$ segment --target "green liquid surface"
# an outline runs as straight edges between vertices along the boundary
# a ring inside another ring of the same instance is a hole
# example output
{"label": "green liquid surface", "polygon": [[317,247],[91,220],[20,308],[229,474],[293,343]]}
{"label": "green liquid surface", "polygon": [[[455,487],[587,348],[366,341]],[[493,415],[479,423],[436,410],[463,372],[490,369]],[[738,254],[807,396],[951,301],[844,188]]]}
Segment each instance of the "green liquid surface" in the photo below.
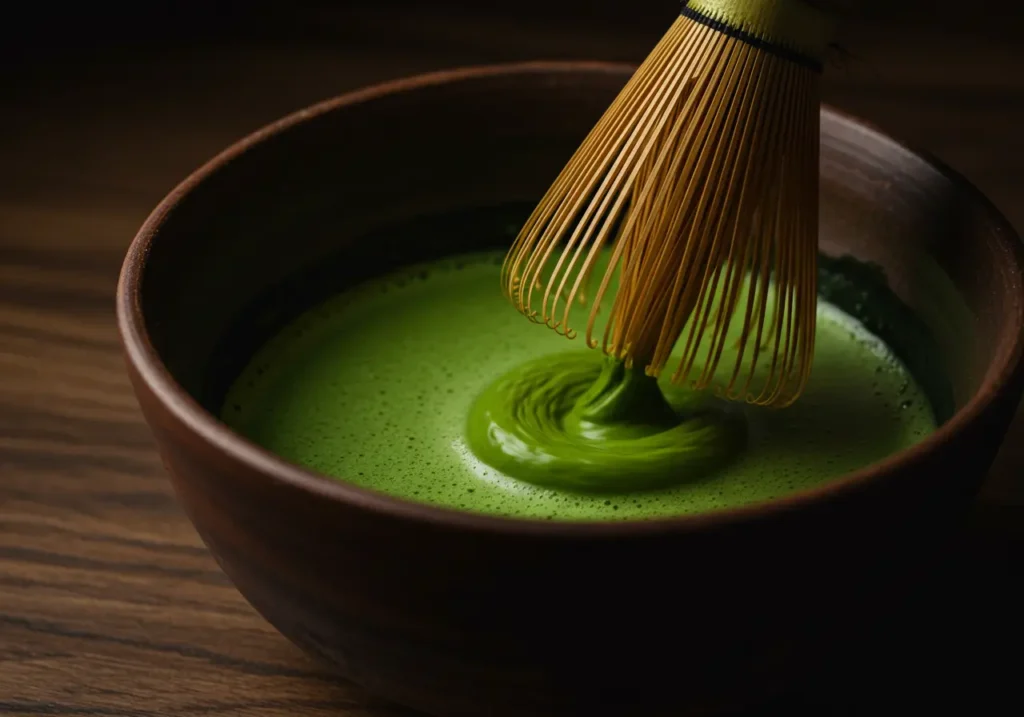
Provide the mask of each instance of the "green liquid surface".
{"label": "green liquid surface", "polygon": [[[511,307],[498,288],[500,252],[462,256],[410,268],[345,292],[298,317],[259,351],[228,392],[222,417],[231,427],[278,455],[314,470],[405,499],[483,513],[564,520],[636,519],[690,514],[766,500],[815,485],[870,464],[917,442],[936,427],[932,410],[923,392],[889,350],[858,322],[827,303],[819,302],[814,368],[806,391],[796,404],[781,411],[723,402],[660,382],[666,404],[676,415],[659,417],[658,410],[631,414],[666,422],[661,431],[633,422],[591,420],[601,413],[600,378],[609,369],[601,353],[526,320]],[[607,444],[603,457],[559,449],[561,469],[545,472],[555,480],[519,480],[479,447],[482,411],[506,400],[487,395],[502,386],[501,377],[565,376],[567,371],[579,373],[578,380],[554,382],[545,389],[557,393],[569,385],[576,387],[562,405],[578,405],[581,395],[590,389],[589,414],[566,412],[575,434],[600,438]],[[688,446],[705,447],[700,456],[679,456],[671,441],[660,439],[639,448],[635,441],[670,435],[685,426]],[[726,430],[701,431],[708,421],[727,423]],[[688,466],[690,475],[679,477],[678,466]],[[597,471],[586,468],[588,459],[598,462]]]}

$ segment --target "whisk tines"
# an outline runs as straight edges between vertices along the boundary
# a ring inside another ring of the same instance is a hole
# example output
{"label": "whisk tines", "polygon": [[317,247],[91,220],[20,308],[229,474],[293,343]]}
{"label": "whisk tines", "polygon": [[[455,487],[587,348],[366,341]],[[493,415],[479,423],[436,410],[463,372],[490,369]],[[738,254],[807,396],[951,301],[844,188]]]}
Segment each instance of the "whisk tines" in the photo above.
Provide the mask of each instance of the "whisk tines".
{"label": "whisk tines", "polygon": [[519,312],[571,338],[577,336],[576,309],[587,309],[584,338],[588,344],[658,377],[672,361],[671,381],[701,389],[712,387],[728,399],[773,406],[788,405],[800,395],[810,373],[816,324],[820,62],[829,42],[830,17],[801,0],[692,0],[612,103],[531,214],[508,253],[502,269],[502,287]]}

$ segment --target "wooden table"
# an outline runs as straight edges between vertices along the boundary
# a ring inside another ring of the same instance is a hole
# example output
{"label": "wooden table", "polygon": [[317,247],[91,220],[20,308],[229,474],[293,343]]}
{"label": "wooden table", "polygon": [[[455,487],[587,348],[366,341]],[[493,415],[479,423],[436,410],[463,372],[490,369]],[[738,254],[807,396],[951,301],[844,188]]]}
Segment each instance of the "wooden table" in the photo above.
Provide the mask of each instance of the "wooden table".
{"label": "wooden table", "polygon": [[[235,40],[232,44],[116,50],[27,67],[4,87],[0,142],[0,439],[0,713],[26,715],[314,714],[375,717],[405,714],[332,677],[285,641],[248,606],[223,576],[177,506],[125,378],[114,322],[113,292],[123,252],[146,214],[179,179],[230,141],[293,109],[370,82],[439,67],[537,57],[640,58],[653,41],[652,23],[584,28],[546,17],[512,22],[481,11],[450,16],[411,10],[397,21],[374,9],[318,16],[316,43]],[[867,25],[854,27],[846,40],[858,56],[828,75],[827,98],[938,154],[979,184],[1020,228],[1024,225],[1024,47],[990,34],[884,31]],[[1020,557],[1024,520],[1024,421],[1018,421],[994,470],[955,561],[977,585],[977,599],[962,606],[1004,633],[1014,612],[1010,561]],[[818,714],[835,714],[848,699],[817,696]]]}

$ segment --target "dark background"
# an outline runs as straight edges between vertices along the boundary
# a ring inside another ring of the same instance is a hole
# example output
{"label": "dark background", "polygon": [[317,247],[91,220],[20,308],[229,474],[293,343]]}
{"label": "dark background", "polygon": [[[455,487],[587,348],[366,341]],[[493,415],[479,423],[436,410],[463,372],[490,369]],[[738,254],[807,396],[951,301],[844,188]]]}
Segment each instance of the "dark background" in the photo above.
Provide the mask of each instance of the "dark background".
{"label": "dark background", "polygon": [[[677,13],[676,0],[523,0],[513,3],[403,1],[247,3],[232,0],[135,3],[102,1],[75,5],[31,2],[6,11],[0,23],[0,714],[293,714],[373,717],[405,715],[349,686],[336,684],[276,635],[227,583],[178,509],[126,381],[113,320],[113,292],[124,250],[150,210],[184,176],[226,145],[284,113],[368,83],[443,67],[538,58],[641,60]],[[1019,229],[1024,226],[1024,4],[986,0],[967,2],[868,1],[846,21],[824,82],[826,99],[939,156],[984,190]],[[1024,556],[1024,421],[1018,420],[979,500],[969,529],[930,589],[935,595],[897,631],[903,636],[836,687],[822,686],[782,708],[793,714],[887,714],[896,702],[913,714],[960,699],[972,715],[1019,714],[1021,567]],[[989,708],[996,696],[1015,699],[999,710]]]}
{"label": "dark background", "polygon": [[[5,22],[2,38],[46,37],[65,45],[87,46],[96,42],[122,42],[130,32],[141,45],[161,41],[179,42],[184,36],[218,41],[261,34],[263,38],[331,41],[337,30],[323,19],[357,5],[373,5],[383,10],[419,9],[440,14],[454,11],[533,21],[539,23],[567,20],[581,27],[634,25],[656,31],[663,26],[663,16],[679,7],[678,0],[648,0],[639,3],[626,0],[523,0],[505,3],[485,3],[472,0],[438,0],[430,3],[413,0],[384,0],[374,3],[305,0],[271,5],[233,0],[168,0],[129,4],[113,0],[102,0],[74,5],[48,3],[20,4],[18,22]],[[958,31],[971,30],[989,36],[1015,37],[1020,29],[1020,5],[1009,0],[980,0],[966,3],[947,0],[853,0],[852,20],[907,30],[944,28]]]}
{"label": "dark background", "polygon": [[[58,152],[82,152],[63,144],[101,142],[94,130],[70,125],[99,121],[111,129],[134,111],[162,113],[166,122],[192,122],[205,112],[207,128],[224,127],[226,141],[302,105],[374,80],[440,67],[535,58],[577,58],[639,61],[675,15],[679,0],[593,0],[521,0],[511,3],[394,0],[339,2],[307,0],[270,4],[227,0],[131,3],[102,0],[90,3],[22,3],[0,23],[0,158],[22,173],[22,162],[37,163],[48,148],[33,145],[28,131],[34,124],[38,140]],[[871,119],[892,132],[934,152],[978,182],[1019,225],[1023,219],[1006,183],[1024,152],[1022,101],[1024,5],[1008,0],[962,2],[915,0],[862,0],[843,26],[825,85],[825,99]],[[202,153],[177,152],[182,162],[173,166],[177,178],[205,157]],[[13,142],[21,159],[4,156]],[[60,138],[51,136],[63,119]],[[138,151],[160,152],[146,144]]]}

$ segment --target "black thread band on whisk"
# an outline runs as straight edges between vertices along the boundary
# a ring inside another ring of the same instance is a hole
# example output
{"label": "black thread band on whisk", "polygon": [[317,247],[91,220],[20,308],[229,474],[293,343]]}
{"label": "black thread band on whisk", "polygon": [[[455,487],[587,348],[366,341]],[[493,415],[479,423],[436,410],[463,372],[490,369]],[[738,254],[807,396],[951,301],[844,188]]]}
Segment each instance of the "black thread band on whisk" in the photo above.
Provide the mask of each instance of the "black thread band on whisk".
{"label": "black thread band on whisk", "polygon": [[791,49],[771,42],[702,13],[689,7],[688,0],[684,0],[680,15],[752,46],[817,72],[822,72],[822,62],[813,58]]}

